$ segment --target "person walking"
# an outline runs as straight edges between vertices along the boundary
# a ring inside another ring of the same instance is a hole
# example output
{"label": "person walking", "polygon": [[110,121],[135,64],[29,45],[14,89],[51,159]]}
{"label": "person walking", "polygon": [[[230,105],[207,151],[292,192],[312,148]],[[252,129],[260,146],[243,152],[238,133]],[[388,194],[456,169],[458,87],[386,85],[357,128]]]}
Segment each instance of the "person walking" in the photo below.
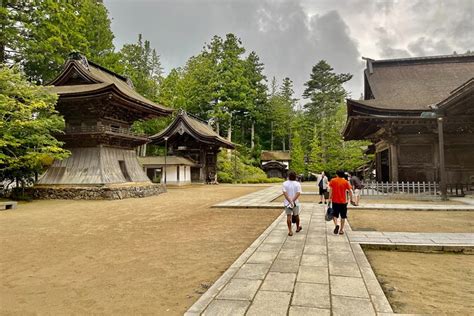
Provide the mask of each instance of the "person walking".
{"label": "person walking", "polygon": [[[333,213],[333,221],[335,225],[334,234],[344,234],[344,227],[345,221],[347,217],[347,202],[346,193],[349,193],[351,203],[353,199],[352,188],[350,184],[344,177],[345,176],[344,171],[340,170],[336,172],[336,177],[332,179],[329,183],[330,193],[328,201],[332,203]],[[340,227],[338,224],[338,220],[340,216]]]}
{"label": "person walking", "polygon": [[317,178],[317,186],[319,189],[320,200],[319,204],[322,204],[324,198],[324,204],[328,203],[327,202],[327,194],[328,184],[329,182],[327,177],[324,171],[322,171],[322,172]]}
{"label": "person walking", "polygon": [[360,201],[360,194],[363,187],[361,180],[356,176],[354,175],[349,174],[349,181],[353,189],[354,205],[354,206],[358,206]]}
{"label": "person walking", "polygon": [[283,183],[282,191],[285,198],[284,203],[285,208],[285,212],[287,216],[288,233],[289,237],[293,235],[292,228],[292,216],[295,216],[296,224],[296,232],[301,231],[302,227],[300,224],[300,217],[299,219],[300,207],[299,201],[298,199],[302,191],[300,183],[296,179],[296,174],[293,170],[289,172],[288,180]]}

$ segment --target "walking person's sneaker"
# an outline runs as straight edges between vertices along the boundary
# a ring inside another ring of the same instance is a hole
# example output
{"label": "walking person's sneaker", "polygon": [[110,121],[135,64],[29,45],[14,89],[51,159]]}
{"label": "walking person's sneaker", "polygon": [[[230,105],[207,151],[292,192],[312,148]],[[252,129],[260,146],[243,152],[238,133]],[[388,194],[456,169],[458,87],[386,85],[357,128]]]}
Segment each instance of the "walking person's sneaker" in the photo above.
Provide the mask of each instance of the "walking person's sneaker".
{"label": "walking person's sneaker", "polygon": [[334,231],[333,231],[335,235],[336,233],[336,236],[339,232],[339,225],[336,225]]}
{"label": "walking person's sneaker", "polygon": [[297,233],[301,231],[302,230],[302,226],[299,226],[296,230]]}
{"label": "walking person's sneaker", "polygon": [[320,201],[319,204],[322,204],[324,202]]}

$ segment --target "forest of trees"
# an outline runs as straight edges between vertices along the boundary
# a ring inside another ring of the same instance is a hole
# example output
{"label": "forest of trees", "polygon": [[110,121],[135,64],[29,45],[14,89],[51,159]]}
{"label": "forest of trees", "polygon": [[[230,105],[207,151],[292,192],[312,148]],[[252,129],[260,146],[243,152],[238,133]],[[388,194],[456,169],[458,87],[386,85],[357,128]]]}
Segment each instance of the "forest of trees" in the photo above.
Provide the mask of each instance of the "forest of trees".
{"label": "forest of trees", "polygon": [[[63,158],[68,154],[60,148],[60,143],[50,142],[46,150],[33,145],[16,142],[12,124],[4,124],[9,120],[13,120],[2,100],[12,100],[9,106],[37,107],[31,98],[35,96],[28,89],[42,95],[35,101],[51,105],[55,99],[47,96],[47,92],[34,85],[46,85],[60,70],[70,52],[79,51],[91,60],[131,79],[136,90],[149,99],[175,109],[183,109],[204,120],[210,121],[216,132],[238,144],[237,156],[240,164],[258,166],[261,150],[290,150],[292,158],[291,168],[300,174],[325,170],[331,173],[340,168],[351,171],[366,162],[363,150],[366,144],[362,142],[344,142],[340,133],[345,123],[345,100],[347,93],[343,87],[344,83],[351,79],[351,74],[337,74],[325,60],[315,61],[314,67],[308,70],[308,78],[302,100],[295,95],[291,78],[266,78],[263,64],[256,52],[246,50],[238,36],[229,33],[225,37],[213,36],[197,56],[193,56],[181,67],[172,69],[165,75],[156,49],[141,34],[137,34],[137,42],[124,45],[119,51],[114,47],[110,21],[106,7],[100,2],[93,0],[58,2],[53,0],[27,1],[1,1],[0,12],[0,59],[2,80],[19,83],[15,88],[2,82],[0,93],[0,112],[4,119],[0,126],[3,140],[6,134],[11,136],[10,142],[2,141],[0,145],[0,171],[5,179],[7,174],[15,174],[16,166],[11,160],[21,152],[43,152],[43,155],[29,155],[30,165],[38,166],[45,154],[52,158]],[[53,108],[45,105],[46,110],[29,119],[29,124],[43,128],[33,128],[24,132],[33,138],[36,133],[54,133],[61,125]],[[169,123],[170,117],[135,123],[136,131],[151,135],[158,132]],[[237,175],[222,167],[221,174],[228,181],[235,181]],[[220,158],[221,165],[229,164],[230,156],[224,155]],[[27,94],[28,98],[16,97],[11,93]],[[157,153],[156,148],[149,146],[149,154]]]}

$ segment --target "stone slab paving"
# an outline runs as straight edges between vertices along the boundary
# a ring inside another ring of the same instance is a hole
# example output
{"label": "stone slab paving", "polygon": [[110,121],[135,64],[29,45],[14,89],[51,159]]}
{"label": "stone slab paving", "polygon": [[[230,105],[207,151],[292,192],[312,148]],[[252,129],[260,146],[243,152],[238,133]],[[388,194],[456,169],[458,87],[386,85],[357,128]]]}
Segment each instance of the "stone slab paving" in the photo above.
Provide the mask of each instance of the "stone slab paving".
{"label": "stone slab paving", "polygon": [[[318,204],[303,203],[301,217],[304,231],[287,237],[286,218],[283,212],[184,315],[395,315],[360,245],[400,247],[414,247],[418,251],[423,246],[442,251],[468,248],[472,251],[474,244],[474,234],[466,233],[411,233],[351,231],[350,225],[346,225],[346,235],[333,235],[333,222],[324,222],[325,207]],[[271,202],[281,195],[281,186],[277,185],[251,194],[217,204],[213,207],[238,208],[282,208],[281,202]],[[357,208],[368,209],[432,210],[436,211],[457,210],[467,210],[465,205],[422,205],[372,204]]]}
{"label": "stone slab paving", "polygon": [[385,244],[392,245],[402,244],[423,245],[446,246],[474,246],[474,233],[421,233],[399,232],[386,232],[364,231],[351,231],[347,233],[350,243],[371,244]]}
{"label": "stone slab paving", "polygon": [[470,254],[474,254],[474,233],[420,233],[396,232],[348,231],[348,235],[349,241],[353,244],[358,244],[362,245],[366,248],[386,250],[410,251],[421,252],[450,252]]}
{"label": "stone slab paving", "polygon": [[350,243],[347,235],[333,235],[333,222],[325,223],[323,206],[303,203],[301,215],[303,231],[287,237],[286,217],[283,213],[234,263],[184,315],[375,315],[379,313],[393,314],[393,312],[377,280],[368,261],[358,243]]}
{"label": "stone slab paving", "polygon": [[282,194],[281,185],[271,186],[271,187],[248,194],[240,197],[222,202],[212,206],[212,207],[217,208],[282,208],[282,202],[271,202]]}
{"label": "stone slab paving", "polygon": [[[255,192],[230,200],[222,202],[212,206],[213,208],[268,208],[275,209],[282,208],[282,202],[271,202],[282,195],[281,185],[276,185],[265,189]],[[463,205],[446,205],[424,204],[393,204],[364,204],[356,207],[349,205],[349,209],[372,210],[396,210],[419,211],[474,211],[474,205],[467,203]],[[315,195],[315,192],[303,192],[303,195]]]}
{"label": "stone slab paving", "polygon": [[350,209],[373,210],[379,210],[381,211],[392,210],[421,211],[474,211],[474,205],[448,205],[426,204],[394,204],[388,203],[386,204],[364,204],[359,206],[355,206],[349,205],[348,208]]}

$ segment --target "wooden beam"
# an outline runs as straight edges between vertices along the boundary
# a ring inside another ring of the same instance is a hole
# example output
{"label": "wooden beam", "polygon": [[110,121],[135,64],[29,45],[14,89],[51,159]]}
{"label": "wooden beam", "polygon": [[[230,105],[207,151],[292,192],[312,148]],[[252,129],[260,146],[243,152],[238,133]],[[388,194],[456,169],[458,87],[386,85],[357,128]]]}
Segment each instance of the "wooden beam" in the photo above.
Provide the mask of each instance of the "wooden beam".
{"label": "wooden beam", "polygon": [[442,200],[447,200],[447,188],[445,163],[444,144],[443,120],[443,117],[439,117],[437,120],[438,124],[438,131],[439,153],[439,165],[440,171],[439,169],[440,179],[440,187]]}

